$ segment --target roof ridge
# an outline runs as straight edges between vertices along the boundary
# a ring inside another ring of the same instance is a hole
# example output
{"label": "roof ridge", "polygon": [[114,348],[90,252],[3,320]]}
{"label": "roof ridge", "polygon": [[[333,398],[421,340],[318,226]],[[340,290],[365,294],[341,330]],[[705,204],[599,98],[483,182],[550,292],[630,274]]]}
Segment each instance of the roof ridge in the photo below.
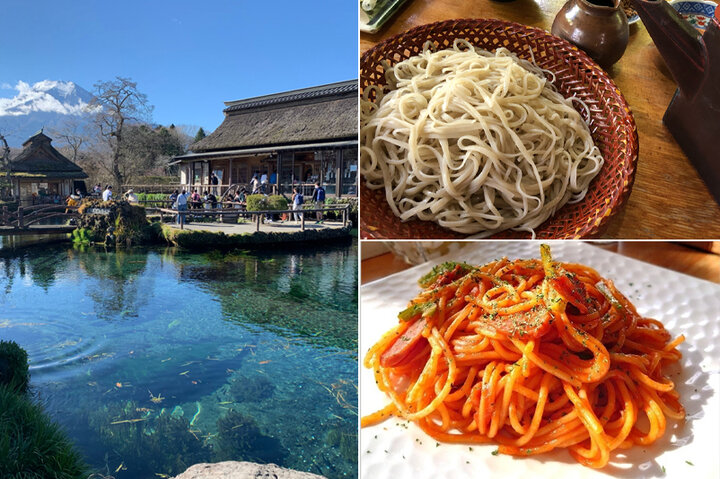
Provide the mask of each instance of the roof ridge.
{"label": "roof ridge", "polygon": [[338,95],[352,92],[358,90],[357,79],[347,81],[295,90],[256,97],[224,103],[228,106],[222,112],[228,112],[254,108],[262,106],[294,102],[294,101]]}

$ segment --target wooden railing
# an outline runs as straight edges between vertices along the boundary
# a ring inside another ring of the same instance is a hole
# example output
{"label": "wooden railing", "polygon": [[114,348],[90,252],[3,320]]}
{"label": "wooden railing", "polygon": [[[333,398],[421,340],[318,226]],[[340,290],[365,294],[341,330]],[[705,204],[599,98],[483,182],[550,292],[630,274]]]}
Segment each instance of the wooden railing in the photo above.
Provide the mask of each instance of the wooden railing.
{"label": "wooden railing", "polygon": [[38,205],[26,207],[20,205],[17,210],[10,211],[5,205],[0,212],[0,226],[10,227],[18,229],[25,229],[32,225],[54,218],[76,218],[80,216],[78,212],[78,207],[55,204],[50,205]]}
{"label": "wooden railing", "polygon": [[287,214],[296,214],[300,216],[300,224],[298,225],[301,231],[305,231],[305,215],[311,213],[340,212],[343,226],[346,227],[349,221],[350,204],[342,205],[328,205],[322,208],[317,208],[294,210],[274,210],[248,211],[236,208],[216,209],[205,210],[203,209],[196,209],[179,211],[174,209],[160,208],[152,208],[160,213],[162,222],[167,214],[175,221],[181,215],[180,229],[184,229],[185,218],[188,216],[197,217],[206,217],[210,218],[227,216],[234,217],[241,217],[249,218],[256,226],[256,231],[260,231],[260,227],[264,217],[268,215]]}

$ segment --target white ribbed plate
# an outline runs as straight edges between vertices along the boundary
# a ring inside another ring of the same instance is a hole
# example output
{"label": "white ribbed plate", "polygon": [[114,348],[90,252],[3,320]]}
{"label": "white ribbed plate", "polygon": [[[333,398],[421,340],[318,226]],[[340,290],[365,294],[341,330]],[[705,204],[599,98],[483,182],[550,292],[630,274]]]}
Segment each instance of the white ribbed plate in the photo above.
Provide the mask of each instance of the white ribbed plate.
{"label": "white ribbed plate", "polygon": [[[720,478],[720,285],[698,279],[611,253],[592,245],[574,241],[551,242],[554,258],[560,261],[579,262],[595,268],[603,276],[613,280],[618,288],[635,304],[641,314],[661,320],[673,335],[685,334],[687,340],[679,347],[683,354],[682,365],[670,374],[678,389],[688,417],[684,424],[670,421],[663,437],[650,447],[639,446],[612,455],[611,464],[599,471],[579,465],[566,451],[556,451],[545,455],[522,458],[491,454],[497,447],[490,445],[478,446],[439,444],[413,424],[393,418],[375,427],[362,429],[360,444],[361,477],[365,479],[512,478],[553,477],[593,478],[606,477],[636,478],[657,477]],[[361,287],[360,357],[396,320],[396,315],[419,290],[416,280],[432,266],[427,263]],[[461,250],[462,257],[446,257],[435,260],[432,265],[448,260],[459,260],[480,265],[499,257],[524,258],[539,257],[539,242],[517,242],[481,242]],[[385,396],[376,389],[371,371],[361,367],[360,380],[360,414],[368,414],[387,404]]]}

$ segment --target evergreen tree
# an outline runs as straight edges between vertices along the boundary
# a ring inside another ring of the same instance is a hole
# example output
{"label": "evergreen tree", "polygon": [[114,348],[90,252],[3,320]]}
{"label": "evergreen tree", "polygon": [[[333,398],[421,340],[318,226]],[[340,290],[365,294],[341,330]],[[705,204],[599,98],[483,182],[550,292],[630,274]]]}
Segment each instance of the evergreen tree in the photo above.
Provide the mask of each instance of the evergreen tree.
{"label": "evergreen tree", "polygon": [[197,142],[201,140],[206,137],[206,134],[203,128],[201,126],[194,137],[194,141]]}

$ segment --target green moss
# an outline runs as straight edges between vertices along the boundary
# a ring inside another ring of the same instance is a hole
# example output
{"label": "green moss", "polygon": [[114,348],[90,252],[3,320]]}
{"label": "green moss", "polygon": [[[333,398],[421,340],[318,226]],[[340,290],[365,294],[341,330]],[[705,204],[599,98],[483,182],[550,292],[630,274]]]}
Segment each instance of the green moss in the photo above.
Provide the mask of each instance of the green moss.
{"label": "green moss", "polygon": [[237,402],[260,402],[272,396],[275,388],[274,384],[267,377],[261,376],[251,376],[249,377],[242,377],[235,380],[230,387],[230,393]]}
{"label": "green moss", "polygon": [[0,341],[0,386],[6,386],[10,389],[24,394],[27,390],[29,380],[28,359],[26,351],[13,341],[3,341]]}
{"label": "green moss", "polygon": [[216,232],[189,230],[180,230],[163,224],[161,236],[169,243],[183,248],[192,249],[226,248],[268,245],[289,242],[325,243],[329,241],[347,239],[351,234],[351,226],[344,228],[322,229],[318,230],[310,229],[303,231],[298,230],[293,232],[257,232],[242,234],[227,235],[222,232]]}
{"label": "green moss", "polygon": [[32,403],[24,396],[3,386],[0,386],[0,477],[16,479],[78,479],[87,477],[88,471],[80,456],[65,435],[56,424],[51,422],[40,407]]}
{"label": "green moss", "polygon": [[[73,242],[78,243],[104,242],[109,227],[112,227],[116,243],[121,244],[138,245],[151,244],[161,242],[160,226],[152,223],[147,220],[144,207],[134,205],[124,201],[109,201],[105,202],[95,199],[85,199],[79,209],[81,216],[79,226],[73,233]],[[108,214],[87,214],[89,208],[100,208],[108,210]]]}
{"label": "green moss", "polygon": [[99,231],[94,230],[89,228],[78,228],[72,231],[71,238],[73,243],[78,244],[87,244],[101,241],[102,237],[99,235]]}

